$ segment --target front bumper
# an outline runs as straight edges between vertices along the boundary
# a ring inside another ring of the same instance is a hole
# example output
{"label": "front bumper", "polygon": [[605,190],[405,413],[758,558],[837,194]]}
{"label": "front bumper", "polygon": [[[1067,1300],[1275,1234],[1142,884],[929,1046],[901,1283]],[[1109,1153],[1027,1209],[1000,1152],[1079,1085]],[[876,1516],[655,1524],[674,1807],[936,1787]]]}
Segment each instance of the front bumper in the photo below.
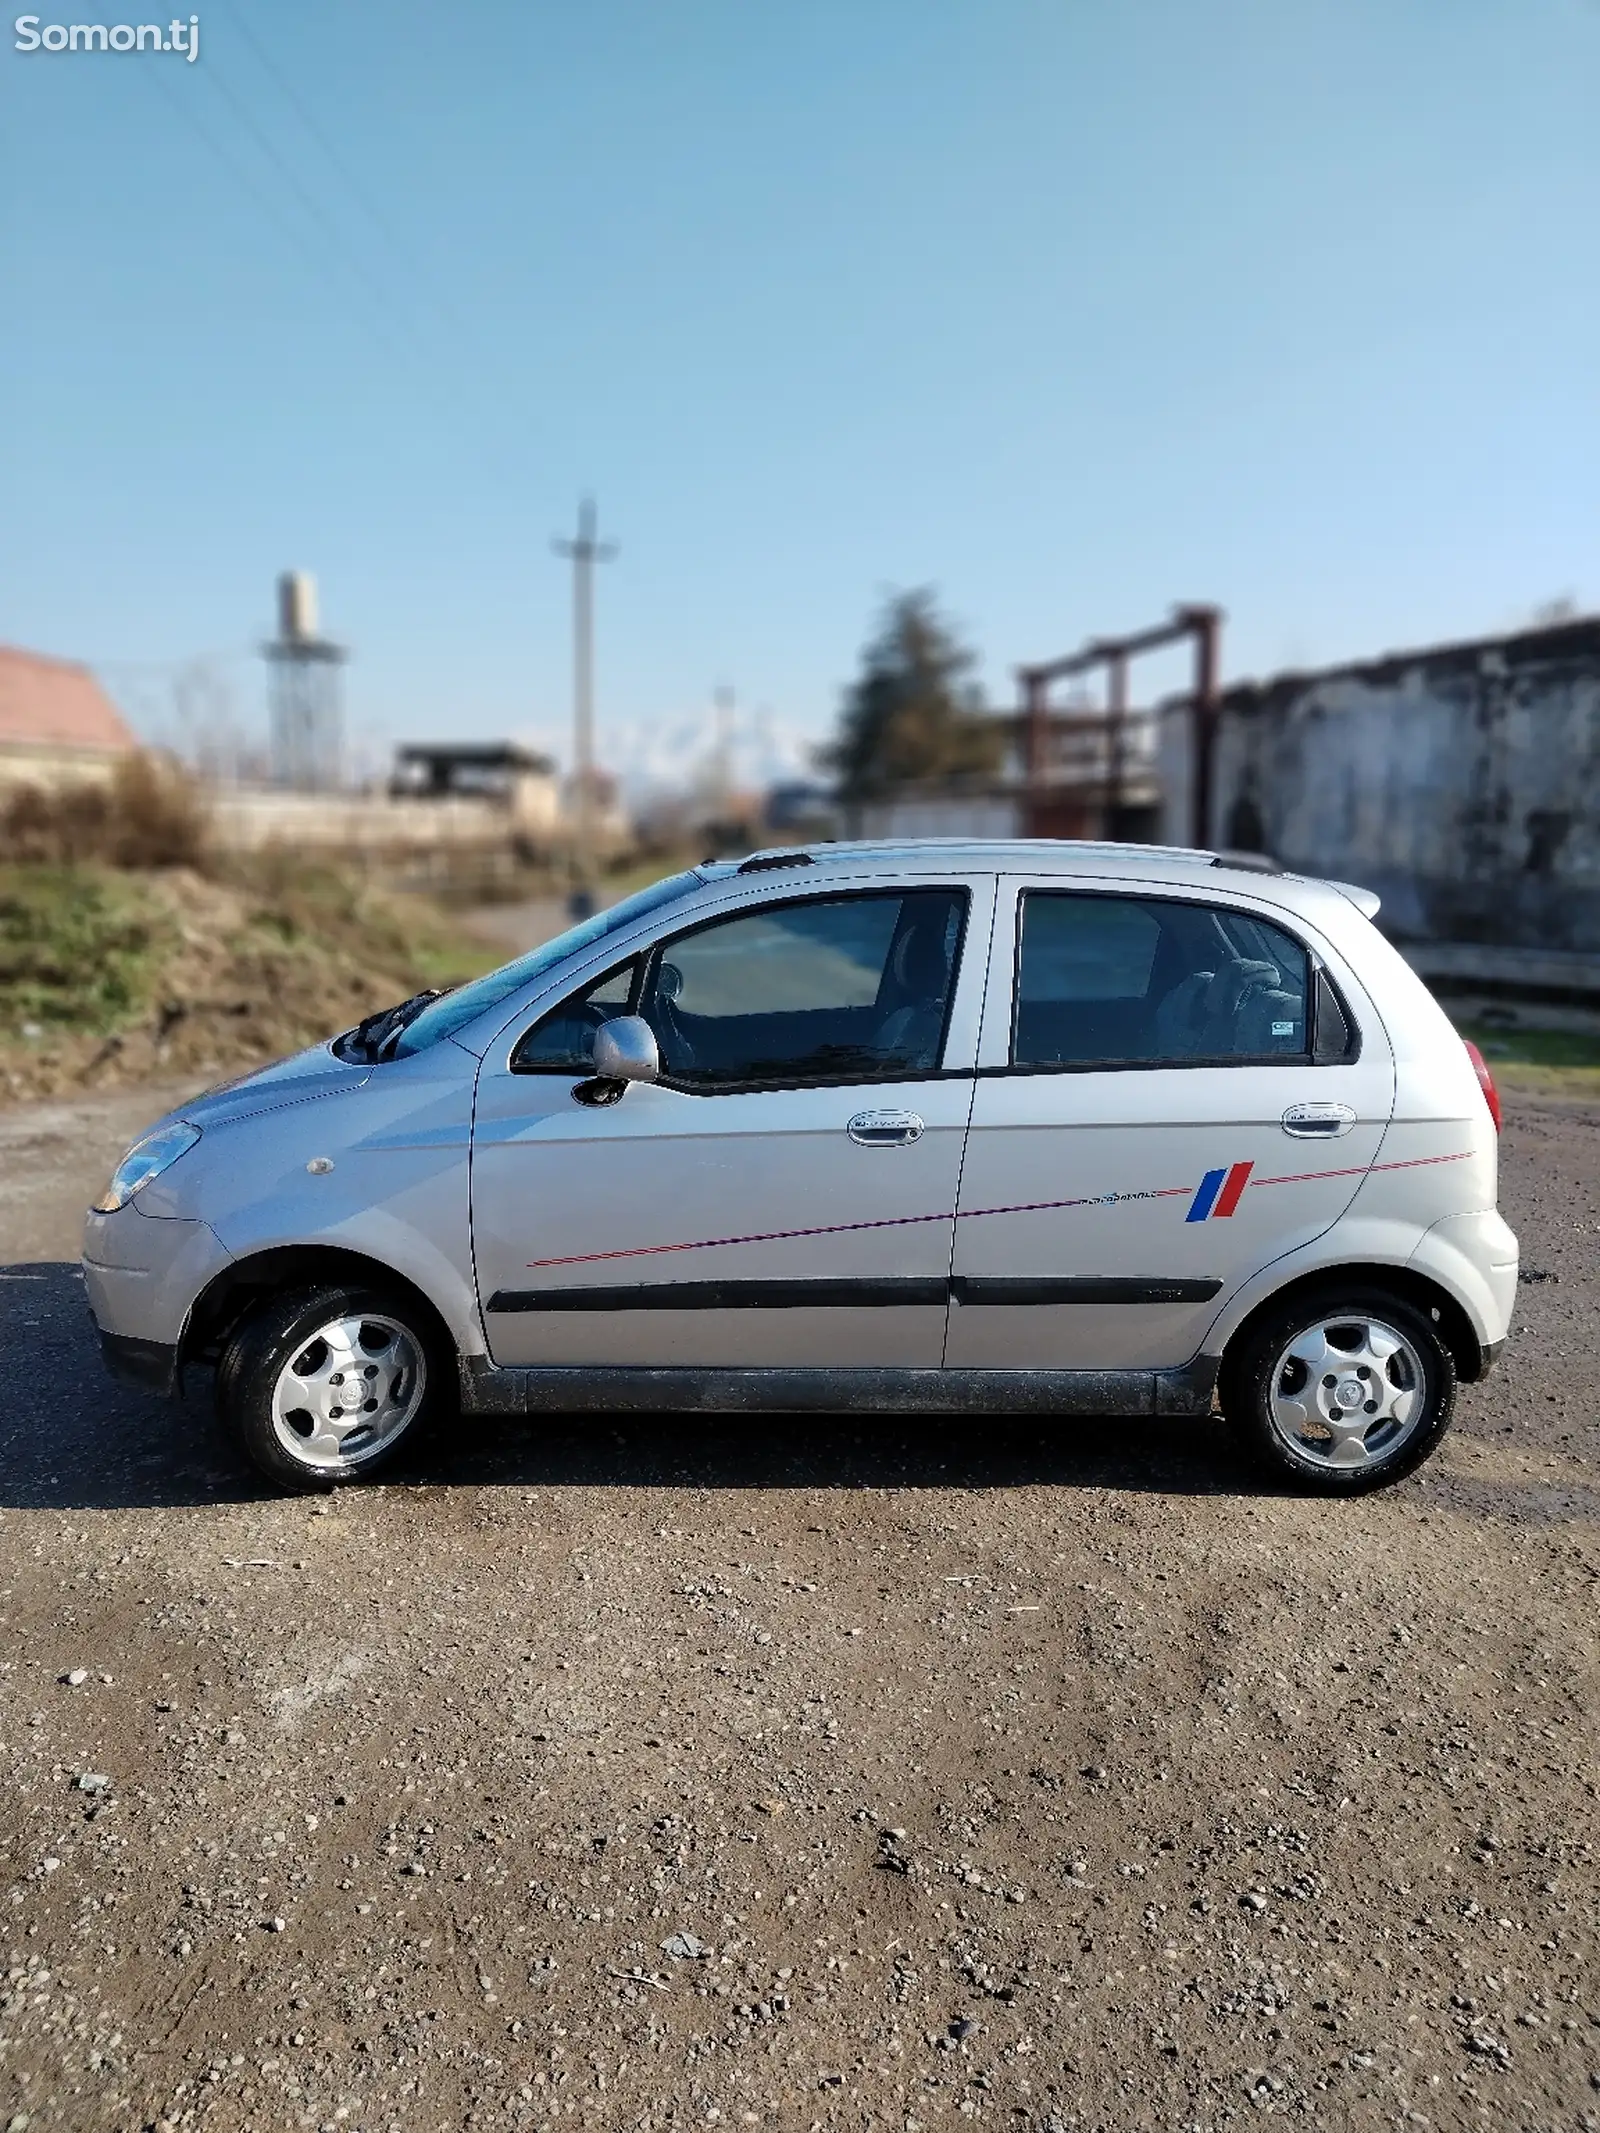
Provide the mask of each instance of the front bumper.
{"label": "front bumper", "polygon": [[164,1398],[170,1398],[178,1388],[178,1347],[176,1343],[164,1343],[111,1332],[97,1326],[103,1362],[112,1375],[121,1381]]}
{"label": "front bumper", "polygon": [[208,1224],[184,1218],[144,1216],[135,1202],[111,1215],[92,1212],[86,1217],[82,1264],[87,1302],[101,1335],[103,1357],[117,1376],[168,1393],[175,1387],[182,1340],[194,1300],[232,1258]]}

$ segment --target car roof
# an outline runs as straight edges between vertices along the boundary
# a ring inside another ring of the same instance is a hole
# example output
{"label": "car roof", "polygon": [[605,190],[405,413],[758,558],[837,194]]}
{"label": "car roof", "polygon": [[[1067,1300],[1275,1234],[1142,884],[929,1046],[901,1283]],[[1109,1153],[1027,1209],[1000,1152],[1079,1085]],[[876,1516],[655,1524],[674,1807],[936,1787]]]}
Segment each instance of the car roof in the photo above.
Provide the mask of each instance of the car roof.
{"label": "car roof", "polygon": [[707,862],[697,870],[706,881],[789,872],[811,874],[811,869],[892,877],[931,866],[952,871],[970,870],[1194,882],[1200,873],[1219,868],[1255,876],[1282,874],[1274,862],[1248,854],[1219,853],[1195,848],[1082,840],[929,838],[827,843],[760,850],[742,861]]}
{"label": "car roof", "polygon": [[1371,921],[1381,907],[1379,895],[1363,885],[1291,872],[1269,857],[1249,852],[1084,840],[927,838],[847,842],[767,848],[739,861],[708,861],[694,870],[707,885],[737,878],[787,877],[797,889],[804,880],[878,875],[891,880],[912,871],[1025,873],[1078,879],[1127,880],[1195,888],[1206,886],[1247,890],[1290,909],[1333,892]]}

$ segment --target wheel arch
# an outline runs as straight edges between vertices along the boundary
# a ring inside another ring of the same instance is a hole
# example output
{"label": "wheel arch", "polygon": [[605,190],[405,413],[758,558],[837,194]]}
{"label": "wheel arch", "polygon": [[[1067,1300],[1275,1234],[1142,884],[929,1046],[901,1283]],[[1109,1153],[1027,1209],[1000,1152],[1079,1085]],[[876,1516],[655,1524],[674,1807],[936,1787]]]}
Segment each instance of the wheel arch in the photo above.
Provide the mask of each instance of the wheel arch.
{"label": "wheel arch", "polygon": [[223,1266],[192,1303],[179,1343],[178,1365],[215,1358],[245,1318],[260,1302],[291,1289],[358,1283],[384,1291],[414,1308],[443,1359],[453,1366],[459,1348],[441,1308],[414,1280],[367,1254],[344,1247],[324,1245],[273,1246]]}
{"label": "wheel arch", "polygon": [[1465,1307],[1445,1286],[1415,1269],[1390,1263],[1351,1261],[1299,1273],[1257,1302],[1228,1334],[1223,1351],[1224,1363],[1231,1352],[1236,1354],[1261,1320],[1300,1297],[1343,1287],[1385,1289],[1429,1317],[1452,1358],[1458,1383],[1474,1383],[1484,1375],[1490,1362]]}

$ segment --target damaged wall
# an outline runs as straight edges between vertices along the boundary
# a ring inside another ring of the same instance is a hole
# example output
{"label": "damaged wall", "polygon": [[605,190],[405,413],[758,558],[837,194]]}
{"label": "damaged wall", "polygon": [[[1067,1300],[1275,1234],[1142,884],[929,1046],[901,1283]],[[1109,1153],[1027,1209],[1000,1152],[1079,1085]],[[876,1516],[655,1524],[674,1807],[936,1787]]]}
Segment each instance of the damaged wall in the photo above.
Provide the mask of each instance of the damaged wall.
{"label": "damaged wall", "polygon": [[[1590,619],[1485,642],[1445,647],[1231,689],[1222,696],[1210,844],[1268,851],[1291,868],[1358,882],[1383,895],[1385,928],[1398,938],[1582,951],[1600,950],[1600,620]],[[1171,841],[1188,841],[1189,718],[1174,705],[1163,719],[1163,765]]]}

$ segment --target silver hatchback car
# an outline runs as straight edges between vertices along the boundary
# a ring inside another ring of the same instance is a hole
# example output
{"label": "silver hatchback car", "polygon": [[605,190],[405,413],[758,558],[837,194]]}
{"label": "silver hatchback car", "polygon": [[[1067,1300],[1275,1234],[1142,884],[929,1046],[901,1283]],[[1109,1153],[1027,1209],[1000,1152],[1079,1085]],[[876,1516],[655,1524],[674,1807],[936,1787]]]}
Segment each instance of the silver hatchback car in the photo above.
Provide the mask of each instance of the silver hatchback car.
{"label": "silver hatchback car", "polygon": [[1498,1106],[1486,1070],[1371,919],[1377,899],[1357,888],[1236,866],[1205,852],[1091,844],[930,842],[771,851],[668,878],[485,978],[378,1014],[327,1043],[198,1097],[130,1148],[85,1226],[84,1275],[108,1363],[143,1384],[171,1391],[187,1365],[214,1362],[218,1406],[260,1468],[281,1484],[324,1487],[368,1476],[431,1416],[467,1410],[819,1410],[1223,1417],[1273,1474],[1328,1493],[1357,1493],[1412,1470],[1447,1427],[1458,1382],[1480,1379],[1503,1344],[1516,1286],[1517,1242],[1496,1211]]}

